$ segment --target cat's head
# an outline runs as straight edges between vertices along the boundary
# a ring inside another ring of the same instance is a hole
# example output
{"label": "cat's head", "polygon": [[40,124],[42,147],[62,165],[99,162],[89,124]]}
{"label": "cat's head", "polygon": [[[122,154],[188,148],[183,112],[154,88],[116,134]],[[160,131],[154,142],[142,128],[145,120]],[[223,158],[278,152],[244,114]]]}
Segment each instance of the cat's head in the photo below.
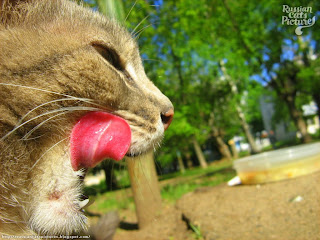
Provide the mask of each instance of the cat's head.
{"label": "cat's head", "polygon": [[[170,124],[173,114],[173,105],[146,76],[139,54],[137,43],[127,31],[114,21],[106,18],[96,12],[86,9],[74,3],[61,0],[46,0],[44,1],[26,1],[9,10],[5,5],[2,9],[0,22],[0,97],[2,114],[0,118],[1,150],[6,149],[0,157],[2,162],[0,170],[12,169],[20,173],[12,183],[8,183],[12,173],[5,174],[0,185],[24,187],[23,191],[3,190],[4,194],[10,194],[11,202],[0,203],[0,207],[16,206],[16,210],[7,213],[8,221],[23,221],[37,233],[69,233],[81,229],[84,219],[81,209],[81,195],[78,177],[84,174],[79,168],[83,165],[71,166],[70,135],[76,124],[91,112],[106,113],[122,118],[129,129],[131,136],[129,145],[125,153],[130,156],[138,155],[158,146],[163,136],[164,131]],[[116,137],[113,129],[109,139]],[[0,220],[7,215],[0,213]],[[20,156],[14,156],[15,152],[19,152]],[[19,214],[15,219],[12,214]],[[9,164],[10,160],[17,164]],[[82,131],[77,137],[81,138]],[[105,130],[100,128],[96,132]]]}

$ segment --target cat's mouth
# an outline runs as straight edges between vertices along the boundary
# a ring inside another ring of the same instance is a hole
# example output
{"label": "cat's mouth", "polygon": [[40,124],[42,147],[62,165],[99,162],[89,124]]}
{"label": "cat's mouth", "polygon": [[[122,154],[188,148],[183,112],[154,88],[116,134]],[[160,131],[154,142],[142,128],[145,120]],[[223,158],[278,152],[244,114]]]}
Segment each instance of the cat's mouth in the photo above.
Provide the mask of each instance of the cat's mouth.
{"label": "cat's mouth", "polygon": [[70,142],[71,164],[75,172],[82,168],[91,168],[95,166],[103,160],[109,158],[116,160],[120,160],[125,156],[129,149],[131,144],[131,130],[129,125],[124,119],[109,113],[103,112],[90,112],[80,119],[73,128],[71,135]]}
{"label": "cat's mouth", "polygon": [[[138,145],[140,148],[135,147],[131,150],[133,143],[137,143],[132,136],[131,128],[128,122],[122,117],[106,112],[98,111],[96,112],[90,112],[80,118],[71,131],[70,142],[70,158],[72,168],[81,186],[88,170],[88,169],[94,167],[102,161],[109,158],[117,161],[121,160],[125,156],[135,157],[143,153],[142,149],[149,149],[145,146],[142,147]],[[88,197],[79,193],[81,196],[76,197],[75,204],[75,208],[79,211],[83,211],[83,209],[93,203]],[[150,142],[158,142],[163,133],[164,129],[162,122],[159,121],[157,129],[158,134],[155,134],[154,139],[149,139]],[[56,197],[60,195],[53,192],[48,199],[58,200],[60,199]]]}
{"label": "cat's mouth", "polygon": [[[72,130],[70,140],[70,144],[71,164],[73,169],[76,173],[78,179],[82,184],[88,169],[88,168],[92,168],[105,159],[109,158],[119,161],[127,154],[131,144],[131,130],[129,124],[122,118],[106,112],[90,112],[82,117],[75,125]],[[82,211],[86,207],[92,204],[92,201],[86,196],[82,194],[76,205],[78,209]]]}
{"label": "cat's mouth", "polygon": [[[132,133],[129,123],[123,118],[118,115],[100,111],[95,112],[90,112],[80,118],[71,131],[70,142],[70,159],[72,168],[78,180],[82,185],[88,169],[94,167],[102,161],[109,158],[117,161],[122,160],[124,156],[128,156],[132,157],[137,156],[143,153],[143,151],[130,150],[132,143]],[[87,196],[81,194],[75,202],[75,208],[82,212],[85,207],[92,204],[92,203]],[[57,192],[50,193],[49,199],[59,200]],[[161,122],[159,124],[159,131],[161,136],[163,133],[163,126]],[[160,137],[156,136],[157,140]]]}

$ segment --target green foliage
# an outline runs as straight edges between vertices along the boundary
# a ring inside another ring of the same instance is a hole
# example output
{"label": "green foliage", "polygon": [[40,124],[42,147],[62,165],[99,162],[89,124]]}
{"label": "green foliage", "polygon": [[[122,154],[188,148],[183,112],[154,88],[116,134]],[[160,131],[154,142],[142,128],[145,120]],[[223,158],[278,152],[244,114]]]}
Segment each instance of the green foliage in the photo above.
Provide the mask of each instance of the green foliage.
{"label": "green foliage", "polygon": [[[292,122],[290,113],[284,100],[287,95],[291,94],[294,99],[295,107],[300,111],[302,105],[313,99],[317,100],[320,90],[319,71],[319,58],[310,58],[310,53],[319,54],[320,31],[317,23],[309,28],[304,28],[302,37],[297,37],[294,32],[295,27],[281,24],[281,18],[284,14],[282,10],[282,4],[275,0],[249,1],[206,0],[162,1],[151,0],[139,1],[123,1],[123,7],[125,14],[120,19],[126,19],[125,24],[129,30],[139,43],[143,62],[148,76],[172,101],[175,107],[175,118],[166,134],[162,148],[157,154],[157,158],[161,165],[167,165],[176,160],[176,155],[178,151],[184,155],[193,153],[191,139],[194,135],[200,144],[204,144],[212,135],[212,130],[209,125],[210,115],[214,115],[214,126],[221,132],[225,142],[236,135],[243,135],[239,117],[235,108],[239,103],[253,132],[264,130],[259,103],[260,96],[267,94],[265,90],[266,85],[273,88],[273,95],[276,102],[276,114],[274,121],[280,121]],[[312,6],[316,15],[315,9],[320,9],[319,1],[292,0],[289,6]],[[230,79],[226,80],[221,70],[220,61],[224,62]],[[95,0],[103,11],[102,5],[107,4],[109,0]],[[232,82],[237,88],[237,93],[233,92],[228,81]],[[303,59],[304,63],[299,65],[295,59]],[[259,76],[258,81],[253,80],[252,76]]]}
{"label": "green foliage", "polygon": [[244,95],[245,103],[243,107],[244,107],[247,121],[252,124],[251,125],[253,132],[260,132],[265,129],[264,128],[261,111],[260,110],[260,98],[262,95],[266,95],[268,94],[265,88],[260,84],[254,81],[250,81],[246,87],[246,91]]}
{"label": "green foliage", "polygon": [[304,68],[301,69],[298,74],[299,84],[299,88],[303,90],[306,95],[320,95],[320,59],[318,58],[310,62],[309,65]]}
{"label": "green foliage", "polygon": [[100,183],[93,186],[87,187],[84,188],[84,195],[96,196],[96,195],[107,192],[107,189],[105,181],[101,181]]}
{"label": "green foliage", "polygon": [[118,186],[120,189],[130,186],[130,180],[128,171],[125,170],[127,169],[121,169],[121,168],[118,170],[114,170],[114,177],[116,178]]}

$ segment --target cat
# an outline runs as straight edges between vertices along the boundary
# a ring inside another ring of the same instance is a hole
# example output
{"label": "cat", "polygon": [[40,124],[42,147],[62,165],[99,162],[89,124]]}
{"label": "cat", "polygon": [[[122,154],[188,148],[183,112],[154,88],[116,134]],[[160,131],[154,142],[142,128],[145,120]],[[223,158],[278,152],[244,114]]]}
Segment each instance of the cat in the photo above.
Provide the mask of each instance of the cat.
{"label": "cat", "polygon": [[97,12],[67,0],[15,1],[0,0],[0,177],[0,237],[6,235],[24,236],[31,235],[68,235],[86,231],[86,218],[82,210],[87,203],[82,196],[82,181],[87,169],[94,166],[107,157],[119,160],[125,155],[130,156],[140,155],[158,146],[163,137],[164,131],[171,123],[174,111],[172,103],[148,78],[144,71],[137,44],[127,30],[115,21],[107,18]]}

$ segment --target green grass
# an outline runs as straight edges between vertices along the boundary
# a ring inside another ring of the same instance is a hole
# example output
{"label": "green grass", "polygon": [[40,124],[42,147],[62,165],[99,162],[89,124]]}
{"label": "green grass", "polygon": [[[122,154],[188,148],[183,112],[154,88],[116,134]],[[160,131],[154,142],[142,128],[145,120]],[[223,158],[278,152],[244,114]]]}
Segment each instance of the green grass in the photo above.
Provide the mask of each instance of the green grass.
{"label": "green grass", "polygon": [[88,210],[91,212],[98,212],[103,213],[112,210],[120,210],[129,209],[134,210],[134,201],[132,196],[128,196],[128,195],[124,190],[120,190],[120,191],[107,192],[105,193],[99,194],[95,196],[90,196],[90,200],[94,200],[94,204],[91,205]]}
{"label": "green grass", "polygon": [[198,187],[198,185],[194,183],[189,183],[191,184],[180,184],[175,186],[169,185],[166,186],[161,189],[161,194],[162,198],[170,201],[171,202],[176,200],[180,198],[184,194],[192,191]]}
{"label": "green grass", "polygon": [[[194,190],[200,187],[211,186],[215,186],[226,182],[232,178],[236,175],[235,171],[229,165],[221,167],[210,167],[207,169],[196,169],[192,170],[192,174],[186,174],[189,176],[195,176],[192,178],[184,178],[180,176],[181,181],[175,184],[169,184],[164,186],[161,190],[161,194],[162,198],[167,200],[170,202],[174,202],[180,198],[185,194]],[[198,175],[194,174],[197,173]],[[181,175],[184,176],[186,175]]]}
{"label": "green grass", "polygon": [[[220,184],[226,182],[236,175],[235,171],[232,168],[232,162],[222,162],[210,166],[205,169],[199,168],[189,169],[183,174],[178,172],[178,173],[169,174],[160,176],[161,193],[162,199],[166,200],[170,203],[173,203],[185,194],[194,190],[197,188],[207,186],[215,186]],[[105,212],[111,210],[131,209],[134,210],[134,203],[133,198],[129,189],[124,189],[108,192],[101,192],[104,188],[104,182],[97,185],[98,189],[94,190],[97,186],[91,187],[86,189],[86,194],[90,195],[90,199],[94,199],[95,203],[89,207],[89,211],[96,212]],[[90,194],[91,191],[94,194]]]}
{"label": "green grass", "polygon": [[210,173],[218,171],[225,168],[231,168],[232,166],[232,162],[224,161],[222,162],[215,162],[217,163],[209,166],[207,167],[209,168],[203,169],[200,167],[198,167],[190,169],[185,169],[187,170],[183,173],[177,172],[161,175],[160,174],[159,179],[160,181],[174,178],[179,177],[183,177],[194,176],[196,175]]}
{"label": "green grass", "polygon": [[204,238],[201,232],[200,227],[194,225],[190,223],[189,224],[190,227],[194,233],[194,239],[199,240],[205,239]]}
{"label": "green grass", "polygon": [[242,151],[237,154],[239,154],[239,158],[245,157],[250,155],[250,152],[248,151]]}
{"label": "green grass", "polygon": [[108,201],[99,201],[97,205],[97,208],[103,210],[108,210],[125,209],[129,209],[131,204],[133,204],[133,198],[131,197],[126,198],[118,199],[110,194],[109,196],[107,195],[99,196],[98,198],[106,199]]}
{"label": "green grass", "polygon": [[107,189],[105,181],[101,181],[100,183],[96,185],[90,186],[89,187],[87,186],[84,187],[84,194],[88,196],[95,196],[106,192],[107,190]]}

